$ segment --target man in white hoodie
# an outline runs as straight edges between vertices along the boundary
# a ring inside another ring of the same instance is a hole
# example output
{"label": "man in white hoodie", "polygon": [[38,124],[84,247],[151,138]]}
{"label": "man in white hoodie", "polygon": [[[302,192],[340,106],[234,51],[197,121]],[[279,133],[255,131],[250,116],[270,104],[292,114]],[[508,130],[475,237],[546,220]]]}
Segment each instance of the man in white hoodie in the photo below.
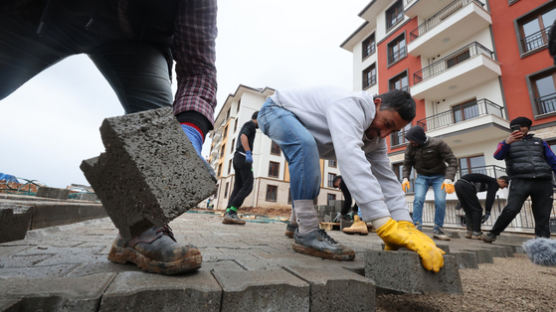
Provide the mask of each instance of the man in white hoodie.
{"label": "man in white hoodie", "polygon": [[443,253],[428,236],[414,228],[400,183],[391,169],[384,138],[394,131],[400,130],[415,117],[415,102],[407,92],[395,90],[373,97],[364,92],[353,93],[334,88],[327,87],[302,90],[278,91],[266,101],[258,115],[258,122],[261,130],[280,146],[289,164],[291,180],[290,184],[293,206],[290,222],[297,225],[294,237],[293,249],[298,252],[323,258],[339,260],[352,260],[355,255],[353,250],[340,244],[320,229],[313,201],[319,193],[321,180],[319,158],[337,160],[344,180],[361,210],[362,219],[373,224],[388,250],[405,247],[418,253],[425,268],[437,272],[444,265]]}

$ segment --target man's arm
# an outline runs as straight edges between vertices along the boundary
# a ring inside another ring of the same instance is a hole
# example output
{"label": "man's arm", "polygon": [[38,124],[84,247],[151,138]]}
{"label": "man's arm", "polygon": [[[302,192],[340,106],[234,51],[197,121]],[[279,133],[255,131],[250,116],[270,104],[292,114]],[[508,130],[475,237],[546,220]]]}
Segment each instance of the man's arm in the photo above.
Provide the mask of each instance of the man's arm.
{"label": "man's arm", "polygon": [[407,145],[404,155],[403,167],[402,174],[402,178],[406,179],[410,180],[409,179],[413,165],[413,161],[412,151],[413,149],[411,145]]}
{"label": "man's arm", "polygon": [[216,104],[216,90],[217,86],[215,60],[215,39],[217,35],[216,17],[217,13],[217,0],[190,0],[188,1],[180,1],[173,34],[172,51],[173,56],[176,61],[176,70],[178,86],[173,107],[175,115],[187,111],[195,111],[201,113],[212,125],[214,121],[213,117]]}
{"label": "man's arm", "polygon": [[445,178],[454,181],[455,175],[457,170],[458,164],[457,158],[456,158],[451,149],[446,143],[442,141],[440,147],[440,149],[441,157],[444,162],[448,164],[445,175]]}
{"label": "man's arm", "polygon": [[510,144],[506,144],[505,140],[498,143],[497,148],[494,153],[493,156],[494,158],[498,160],[502,160],[505,159],[510,147]]}
{"label": "man's arm", "polygon": [[556,156],[553,152],[548,144],[544,141],[543,140],[545,159],[546,157],[547,162],[552,168],[552,169],[556,174]]}
{"label": "man's arm", "polygon": [[240,140],[243,148],[245,152],[250,151],[250,149],[247,135],[242,133],[240,137]]}
{"label": "man's arm", "polygon": [[486,214],[490,214],[492,206],[494,202],[496,193],[498,191],[499,187],[495,179],[491,180],[488,184],[487,193],[485,204],[485,212]]}

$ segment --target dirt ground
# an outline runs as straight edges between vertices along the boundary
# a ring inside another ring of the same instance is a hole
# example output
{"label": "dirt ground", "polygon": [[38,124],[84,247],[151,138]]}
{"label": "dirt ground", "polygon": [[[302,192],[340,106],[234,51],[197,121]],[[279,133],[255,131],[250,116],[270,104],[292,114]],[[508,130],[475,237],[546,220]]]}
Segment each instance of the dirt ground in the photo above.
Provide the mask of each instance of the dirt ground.
{"label": "dirt ground", "polygon": [[461,311],[501,311],[505,312],[522,311],[540,311],[545,312],[556,311],[556,267],[545,267],[532,264],[524,254],[517,254],[512,258],[494,258],[494,264],[480,264],[478,269],[459,269],[463,288],[463,294],[459,295],[378,295],[376,301],[376,311],[382,312],[399,311],[430,311],[434,312]]}

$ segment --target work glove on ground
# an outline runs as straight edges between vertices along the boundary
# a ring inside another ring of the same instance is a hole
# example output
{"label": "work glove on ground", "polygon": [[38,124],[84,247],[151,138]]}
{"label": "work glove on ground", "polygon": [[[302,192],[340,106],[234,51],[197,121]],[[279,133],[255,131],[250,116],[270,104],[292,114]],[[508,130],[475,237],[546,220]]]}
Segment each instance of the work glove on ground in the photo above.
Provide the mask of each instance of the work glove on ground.
{"label": "work glove on ground", "polygon": [[431,271],[437,272],[444,266],[444,260],[443,256],[445,252],[436,246],[430,237],[419,231],[409,222],[403,221],[398,222],[390,218],[386,223],[377,229],[376,233],[385,242],[385,249],[389,250],[396,249],[400,247],[405,247],[418,253],[421,258],[422,264],[424,268]]}
{"label": "work glove on ground", "polygon": [[253,161],[252,153],[251,151],[247,151],[245,154],[245,161],[248,163],[252,163]]}
{"label": "work glove on ground", "polygon": [[455,188],[452,180],[448,179],[445,179],[442,184],[441,189],[442,189],[448,194],[450,194],[454,192],[455,190]]}
{"label": "work glove on ground", "polygon": [[490,216],[490,212],[486,212],[482,217],[481,219],[481,223],[485,223],[489,218]]}
{"label": "work glove on ground", "polygon": [[410,183],[408,179],[406,178],[404,178],[402,184],[402,189],[405,193],[406,192],[410,189]]}

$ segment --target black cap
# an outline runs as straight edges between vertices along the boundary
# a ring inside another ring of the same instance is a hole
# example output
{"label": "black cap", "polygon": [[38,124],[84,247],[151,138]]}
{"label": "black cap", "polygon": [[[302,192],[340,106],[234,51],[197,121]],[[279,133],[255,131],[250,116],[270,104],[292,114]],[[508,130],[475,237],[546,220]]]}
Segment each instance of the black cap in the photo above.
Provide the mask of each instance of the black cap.
{"label": "black cap", "polygon": [[424,129],[420,126],[414,126],[406,132],[405,136],[407,140],[413,141],[421,145],[425,143],[426,141],[426,135]]}
{"label": "black cap", "polygon": [[510,121],[510,127],[517,125],[530,128],[532,124],[532,121],[529,119],[525,117],[518,117]]}

